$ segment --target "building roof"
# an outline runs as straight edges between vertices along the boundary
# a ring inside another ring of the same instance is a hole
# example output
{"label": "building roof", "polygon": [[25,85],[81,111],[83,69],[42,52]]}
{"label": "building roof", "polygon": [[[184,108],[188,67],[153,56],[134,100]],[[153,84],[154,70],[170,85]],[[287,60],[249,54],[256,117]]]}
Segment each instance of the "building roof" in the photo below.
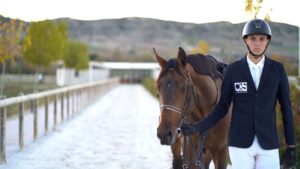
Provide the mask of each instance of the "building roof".
{"label": "building roof", "polygon": [[117,69],[160,69],[160,67],[158,63],[152,62],[153,63],[149,62],[90,62],[90,66],[93,67],[100,68]]}

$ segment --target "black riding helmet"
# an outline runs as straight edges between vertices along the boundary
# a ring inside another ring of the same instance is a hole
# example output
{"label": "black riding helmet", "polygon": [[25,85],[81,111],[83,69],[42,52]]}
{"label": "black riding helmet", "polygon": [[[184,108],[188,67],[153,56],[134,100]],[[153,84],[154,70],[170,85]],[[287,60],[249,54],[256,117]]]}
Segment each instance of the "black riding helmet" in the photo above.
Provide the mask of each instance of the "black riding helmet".
{"label": "black riding helmet", "polygon": [[266,21],[259,19],[254,19],[249,21],[244,25],[242,36],[245,42],[245,38],[249,35],[256,34],[262,34],[266,35],[269,40],[269,41],[264,51],[260,54],[255,54],[250,50],[249,46],[245,43],[248,49],[249,53],[253,55],[253,56],[257,58],[263,55],[265,52],[269,44],[270,40],[272,36],[271,29],[269,25]]}
{"label": "black riding helmet", "polygon": [[244,38],[249,35],[254,34],[263,34],[267,35],[268,38],[271,39],[272,33],[271,34],[271,29],[269,25],[266,21],[259,19],[253,19],[246,23],[243,29],[243,33],[242,34],[243,38]]}

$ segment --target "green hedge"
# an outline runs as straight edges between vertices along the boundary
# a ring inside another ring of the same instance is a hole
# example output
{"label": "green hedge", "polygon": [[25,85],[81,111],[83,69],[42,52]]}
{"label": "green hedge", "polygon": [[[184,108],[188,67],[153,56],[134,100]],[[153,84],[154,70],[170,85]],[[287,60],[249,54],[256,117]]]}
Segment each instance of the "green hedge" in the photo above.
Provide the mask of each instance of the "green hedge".
{"label": "green hedge", "polygon": [[298,168],[300,169],[300,91],[293,85],[292,84],[290,88],[291,90],[291,95],[292,107],[294,115],[294,123],[296,139],[297,149],[296,147],[297,153],[296,158],[297,156],[296,163],[296,168]]}
{"label": "green hedge", "polygon": [[152,78],[146,78],[142,80],[142,85],[155,97],[157,97],[157,92],[155,84],[155,80]]}
{"label": "green hedge", "polygon": [[[297,152],[296,167],[300,169],[300,143],[299,145],[300,139],[300,91],[296,89],[297,88],[293,85],[290,86],[291,96],[292,108],[294,115],[293,113],[294,119],[294,123],[296,139],[297,148],[296,149]],[[283,159],[283,157],[286,147],[284,134],[283,130],[282,117],[281,113],[280,106],[278,103],[276,108],[277,114],[277,122],[278,132],[280,140],[280,154],[281,158],[279,159]]]}

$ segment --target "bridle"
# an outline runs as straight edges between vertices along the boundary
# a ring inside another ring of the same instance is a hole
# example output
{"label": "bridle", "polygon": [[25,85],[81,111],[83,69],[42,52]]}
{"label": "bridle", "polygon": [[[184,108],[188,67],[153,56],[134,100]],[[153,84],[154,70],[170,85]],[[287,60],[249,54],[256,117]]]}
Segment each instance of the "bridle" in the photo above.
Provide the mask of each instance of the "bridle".
{"label": "bridle", "polygon": [[175,112],[181,115],[181,121],[179,126],[178,127],[180,130],[180,127],[183,122],[187,122],[187,117],[188,113],[187,110],[190,102],[191,96],[192,94],[195,100],[197,106],[197,98],[196,94],[194,90],[194,88],[189,76],[189,72],[187,72],[187,74],[185,76],[188,82],[187,83],[186,95],[184,104],[183,108],[179,108],[179,107],[167,104],[164,104],[160,105],[160,109],[163,110],[170,110],[171,112]]}
{"label": "bridle", "polygon": [[[186,77],[188,82],[187,85],[186,95],[184,105],[182,109],[178,107],[172,105],[164,104],[160,105],[160,109],[163,110],[169,110],[172,112],[179,113],[177,114],[181,115],[181,120],[177,129],[176,130],[177,133],[180,133],[180,128],[183,122],[187,123],[188,121],[188,112],[187,112],[190,101],[192,96],[194,97],[196,106],[198,105],[198,103],[197,96],[190,78],[189,73],[190,72],[187,72]],[[187,148],[188,142],[190,142],[192,146],[193,155],[195,164],[197,166],[199,166],[199,168],[202,168],[202,162],[200,158],[201,158],[203,151],[204,153],[205,139],[207,134],[206,132],[202,134],[200,139],[199,142],[200,147],[198,153],[196,150],[195,144],[193,144],[191,137],[192,136],[184,136],[183,149],[183,154],[182,156],[183,160],[183,164],[182,168],[184,169],[188,169],[189,165],[189,161],[187,159]]]}
{"label": "bridle", "polygon": [[196,93],[194,92],[193,83],[192,85],[191,81],[189,77],[187,77],[188,81],[187,87],[186,96],[183,108],[182,109],[178,107],[172,105],[164,104],[160,105],[160,109],[163,110],[165,109],[170,110],[177,113],[181,115],[182,119],[181,121],[185,120],[186,117],[187,119],[187,111],[191,96],[193,93],[195,100],[196,98]]}

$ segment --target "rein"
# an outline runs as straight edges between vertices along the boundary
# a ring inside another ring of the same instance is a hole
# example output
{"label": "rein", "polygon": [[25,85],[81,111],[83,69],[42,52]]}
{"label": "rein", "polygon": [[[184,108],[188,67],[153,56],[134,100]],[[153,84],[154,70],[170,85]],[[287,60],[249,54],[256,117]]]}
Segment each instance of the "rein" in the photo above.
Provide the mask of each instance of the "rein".
{"label": "rein", "polygon": [[[177,133],[180,133],[180,126],[181,126],[183,122],[188,122],[188,114],[187,110],[190,102],[191,96],[192,95],[193,95],[197,106],[198,103],[195,91],[192,83],[189,77],[189,72],[187,76],[188,81],[187,88],[187,93],[184,104],[183,109],[181,109],[178,107],[171,105],[165,105],[165,104],[160,106],[160,109],[164,110],[164,109],[173,111],[174,112],[180,114],[182,118],[181,119],[179,126],[176,130]],[[201,169],[202,163],[201,158],[203,151],[204,153],[205,140],[207,133],[204,133],[201,137],[198,144],[200,145],[198,153],[196,150],[195,144],[193,144],[191,137],[192,136],[184,136],[183,149],[183,166],[182,164],[183,169],[188,169],[189,165],[189,162],[187,162],[187,150],[186,145],[187,147],[188,142],[190,142],[192,146],[193,155],[195,163],[195,165],[200,167]]]}
{"label": "rein", "polygon": [[[198,143],[198,145],[200,145],[198,152],[197,153],[195,145],[192,141],[191,136],[184,136],[183,149],[183,163],[182,168],[184,169],[188,169],[189,165],[189,161],[187,159],[187,149],[188,143],[189,141],[192,147],[192,151],[194,159],[194,162],[196,166],[199,166],[199,168],[202,168],[202,163],[201,158],[203,151],[204,153],[205,140],[207,133],[205,132],[201,137]],[[189,95],[186,102],[186,110],[185,108],[182,114],[182,119],[180,125],[180,127],[183,121],[187,123],[188,121],[188,115],[187,108],[190,100],[190,96],[192,92],[197,106],[197,98],[192,84],[188,78],[189,81],[187,91],[188,89],[188,95]],[[180,128],[176,131],[179,132],[180,132]]]}

